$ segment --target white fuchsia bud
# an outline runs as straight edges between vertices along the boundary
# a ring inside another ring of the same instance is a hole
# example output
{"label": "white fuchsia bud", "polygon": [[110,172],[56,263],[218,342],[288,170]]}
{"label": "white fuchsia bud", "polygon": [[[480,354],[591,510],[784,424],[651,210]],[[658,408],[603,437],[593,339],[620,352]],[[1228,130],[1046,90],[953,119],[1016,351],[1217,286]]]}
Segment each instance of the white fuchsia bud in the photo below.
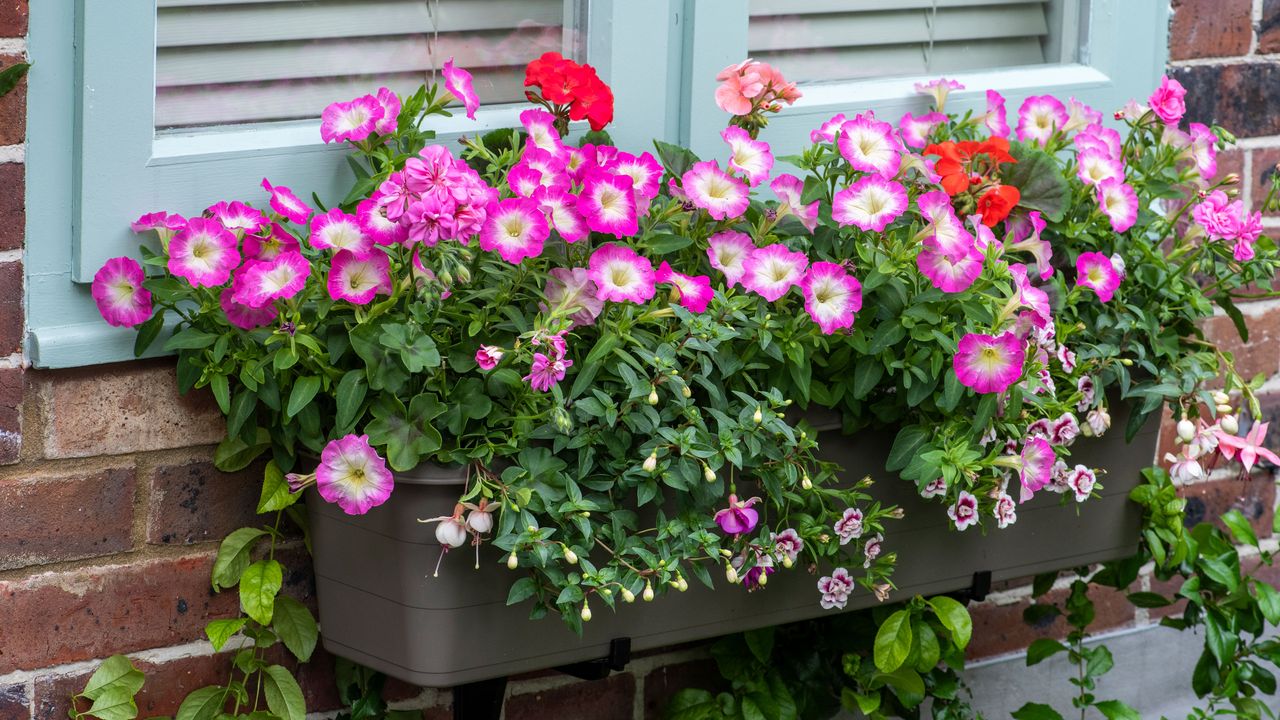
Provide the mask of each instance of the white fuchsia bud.
{"label": "white fuchsia bud", "polygon": [[435,536],[440,545],[449,548],[457,548],[466,543],[468,535],[467,525],[458,518],[449,518],[439,522],[435,532]]}
{"label": "white fuchsia bud", "polygon": [[726,548],[722,548],[720,551],[721,556],[728,558],[733,556],[733,552]]}
{"label": "white fuchsia bud", "polygon": [[716,481],[716,476],[715,472],[711,469],[709,465],[704,465],[704,478],[708,483]]}
{"label": "white fuchsia bud", "polygon": [[684,592],[688,590],[689,586],[686,579],[682,576],[679,576],[677,584],[677,588],[680,592]]}
{"label": "white fuchsia bud", "polygon": [[657,405],[659,401],[659,397],[655,387],[649,394],[647,400],[649,405],[653,406]]}
{"label": "white fuchsia bud", "polygon": [[656,471],[658,458],[656,450],[646,458],[642,465],[643,470],[649,473],[652,473]]}
{"label": "white fuchsia bud", "polygon": [[506,564],[509,570],[515,570],[518,568],[519,564],[518,558],[516,553],[513,550],[508,557]]}
{"label": "white fuchsia bud", "polygon": [[782,564],[785,568],[789,569],[793,566],[794,562],[791,556],[788,554],[783,556]]}
{"label": "white fuchsia bud", "polygon": [[752,417],[753,422],[758,425],[762,423],[763,417],[762,411],[760,407],[756,407]]}
{"label": "white fuchsia bud", "polygon": [[467,525],[475,532],[481,534],[485,534],[491,531],[493,527],[493,518],[491,513],[477,510],[474,510],[468,513],[467,520]]}
{"label": "white fuchsia bud", "polygon": [[1219,426],[1222,430],[1224,432],[1230,435],[1234,435],[1238,434],[1239,428],[1238,421],[1235,415],[1231,414],[1227,414],[1222,416],[1219,421]]}
{"label": "white fuchsia bud", "polygon": [[564,551],[564,557],[566,561],[570,564],[577,564],[578,560],[578,556],[576,554],[572,549],[567,546],[562,546]]}
{"label": "white fuchsia bud", "polygon": [[1177,423],[1176,428],[1178,437],[1184,442],[1190,442],[1195,436],[1195,426],[1191,420],[1184,418]]}
{"label": "white fuchsia bud", "polygon": [[682,396],[687,399],[692,397],[692,393],[691,389],[687,385],[683,385],[681,389]]}
{"label": "white fuchsia bud", "polygon": [[765,586],[767,584],[768,572],[761,572],[756,579],[757,584],[761,587]]}
{"label": "white fuchsia bud", "polygon": [[592,613],[588,603],[584,601],[582,609],[580,613],[581,620],[584,622],[589,622],[592,618]]}
{"label": "white fuchsia bud", "polygon": [[812,489],[813,485],[809,476],[806,471],[802,476],[801,485],[802,489],[808,490]]}
{"label": "white fuchsia bud", "polygon": [[1231,405],[1227,404],[1220,404],[1216,406],[1216,411],[1221,414],[1230,414],[1234,409]]}
{"label": "white fuchsia bud", "polygon": [[1212,393],[1213,402],[1218,405],[1228,404],[1230,401],[1230,396],[1226,393],[1219,390]]}
{"label": "white fuchsia bud", "polygon": [[730,564],[725,564],[725,573],[726,579],[729,584],[737,584],[739,580],[739,577],[736,569]]}
{"label": "white fuchsia bud", "polygon": [[629,603],[633,603],[635,600],[635,595],[628,588],[624,587],[620,590],[620,594],[624,602]]}
{"label": "white fuchsia bud", "polygon": [[646,602],[650,602],[654,600],[655,594],[653,589],[650,583],[646,581],[644,589],[642,593],[642,599]]}

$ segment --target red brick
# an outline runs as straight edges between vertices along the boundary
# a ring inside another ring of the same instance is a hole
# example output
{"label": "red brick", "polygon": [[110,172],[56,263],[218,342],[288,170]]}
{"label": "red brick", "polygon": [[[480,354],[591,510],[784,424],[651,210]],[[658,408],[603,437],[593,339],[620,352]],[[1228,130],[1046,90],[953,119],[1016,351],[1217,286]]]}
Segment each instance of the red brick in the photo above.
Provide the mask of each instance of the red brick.
{"label": "red brick", "polygon": [[24,326],[24,320],[22,300],[23,286],[23,271],[21,262],[0,262],[0,357],[11,355],[20,349]]}
{"label": "red brick", "polygon": [[1280,0],[1264,0],[1263,9],[1259,32],[1257,53],[1275,53],[1280,52]]}
{"label": "red brick", "polygon": [[256,464],[241,472],[224,474],[207,461],[193,461],[185,464],[158,467],[152,472],[150,480],[150,504],[147,523],[147,542],[153,544],[187,544],[220,540],[237,527],[259,524],[255,510],[261,487],[262,466]]}
{"label": "red brick", "polygon": [[20,455],[22,440],[21,409],[25,386],[23,369],[19,368],[2,368],[0,372],[0,465],[16,463]]}
{"label": "red brick", "polygon": [[[17,163],[0,163],[0,202],[0,250],[12,250],[21,248],[23,244],[25,221],[25,166]],[[3,101],[0,101],[0,123],[7,122],[6,115],[8,111]]]}
{"label": "red brick", "polygon": [[1280,67],[1270,62],[1253,61],[1247,62],[1173,67],[1168,73],[1187,89],[1187,112],[1184,122],[1197,122],[1222,125],[1239,137],[1258,137],[1280,134],[1280,96],[1271,91],[1280,81]]}
{"label": "red brick", "polygon": [[577,718],[596,720],[632,720],[634,713],[635,679],[630,673],[619,673],[602,680],[590,682],[579,682],[547,690],[508,696],[505,705],[505,717],[523,720],[569,720]]}
{"label": "red brick", "polygon": [[20,475],[0,480],[0,570],[106,555],[129,550],[131,544],[135,474],[132,467],[121,467],[87,473],[81,472],[51,475]]}
{"label": "red brick", "polygon": [[0,37],[13,38],[22,37],[27,34],[28,13],[28,0],[0,0]]}
{"label": "red brick", "polygon": [[1254,477],[1209,480],[1180,488],[1179,495],[1186,499],[1185,524],[1188,528],[1205,521],[1214,522],[1221,528],[1226,529],[1219,521],[1220,516],[1233,509],[1239,510],[1250,522],[1259,537],[1263,538],[1271,536],[1275,501],[1275,483],[1268,473],[1259,473]]}
{"label": "red brick", "polygon": [[1252,38],[1251,6],[1253,0],[1173,0],[1174,13],[1170,25],[1169,47],[1170,59],[1175,60],[1210,57],[1228,57],[1248,54]]}
{"label": "red brick", "polygon": [[682,690],[690,688],[706,689],[714,693],[728,689],[725,681],[718,670],[714,661],[710,659],[704,659],[659,667],[649,672],[644,679],[644,718],[663,718],[666,707],[674,696]]}
{"label": "red brick", "polygon": [[224,421],[211,395],[203,391],[193,392],[185,396],[179,394],[172,359],[33,373],[47,385],[43,394],[46,422],[44,448],[47,457],[63,458],[118,454],[216,443],[226,434]]}
{"label": "red brick", "polygon": [[[972,640],[966,653],[971,660],[1024,650],[1034,639],[1048,637],[1063,638],[1070,630],[1061,615],[1032,628],[1023,621],[1023,611],[1031,604],[1028,598],[1010,604],[998,605],[991,603],[971,604],[969,610],[974,624]],[[1090,585],[1089,595],[1096,605],[1096,618],[1089,630],[1094,633],[1131,624],[1134,618],[1134,609],[1123,594],[1111,588]],[[1056,602],[1060,607],[1068,592],[1065,588],[1049,592],[1041,601]]]}
{"label": "red brick", "polygon": [[27,688],[25,684],[15,684],[0,687],[0,719],[7,720],[26,720],[31,717],[31,706],[28,699]]}
{"label": "red brick", "polygon": [[1280,310],[1245,316],[1250,342],[1244,343],[1231,318],[1224,316],[1215,316],[1204,321],[1201,326],[1208,340],[1214,342],[1223,350],[1233,354],[1238,372],[1247,380],[1260,372],[1268,378],[1280,371]]}
{"label": "red brick", "polygon": [[[25,132],[27,81],[25,77],[10,93],[0,97],[0,145],[13,145],[25,143]],[[20,55],[0,55],[0,68],[7,68],[26,59]]]}

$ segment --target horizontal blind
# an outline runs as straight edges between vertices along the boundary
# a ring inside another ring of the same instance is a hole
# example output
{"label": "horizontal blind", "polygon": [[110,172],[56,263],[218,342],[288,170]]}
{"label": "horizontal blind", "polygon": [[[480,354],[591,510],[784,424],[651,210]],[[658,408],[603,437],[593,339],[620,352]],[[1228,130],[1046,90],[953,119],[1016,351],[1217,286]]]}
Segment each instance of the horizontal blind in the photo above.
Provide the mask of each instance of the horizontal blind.
{"label": "horizontal blind", "polygon": [[846,80],[922,74],[944,74],[992,68],[1044,64],[1053,24],[1049,19],[1049,0],[751,0],[748,44],[751,57],[777,66],[788,79],[800,82]]}
{"label": "horizontal blind", "polygon": [[235,124],[318,117],[327,104],[374,91],[383,84],[402,94],[412,92],[450,57],[473,74],[477,93],[485,105],[523,100],[523,65],[546,51],[559,51],[571,57],[577,44],[566,30],[566,0],[157,0],[156,127],[165,128]]}

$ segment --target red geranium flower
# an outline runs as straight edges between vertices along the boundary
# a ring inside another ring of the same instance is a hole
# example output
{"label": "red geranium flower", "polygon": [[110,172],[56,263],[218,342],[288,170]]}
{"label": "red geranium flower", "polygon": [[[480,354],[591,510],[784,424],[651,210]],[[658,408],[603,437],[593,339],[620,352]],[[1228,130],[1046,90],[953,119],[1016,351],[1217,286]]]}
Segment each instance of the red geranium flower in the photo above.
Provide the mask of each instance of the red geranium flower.
{"label": "red geranium flower", "polygon": [[982,217],[982,223],[988,227],[993,227],[999,222],[1005,219],[1020,200],[1020,191],[1015,187],[1008,185],[994,185],[977,200],[977,211]]}
{"label": "red geranium flower", "polygon": [[1009,143],[1005,138],[993,137],[985,141],[966,141],[958,142],[950,141],[927,146],[922,153],[926,155],[936,155],[940,158],[935,165],[935,170],[941,177],[941,185],[948,194],[954,196],[969,189],[973,174],[983,178],[1001,164],[1017,161],[1009,153]]}
{"label": "red geranium flower", "polygon": [[549,52],[527,64],[524,86],[537,88],[538,92],[526,91],[526,96],[530,101],[544,106],[557,117],[557,128],[563,133],[567,131],[567,121],[587,119],[592,129],[598,132],[612,121],[614,100],[611,90],[600,78],[592,66],[568,60],[555,52]]}

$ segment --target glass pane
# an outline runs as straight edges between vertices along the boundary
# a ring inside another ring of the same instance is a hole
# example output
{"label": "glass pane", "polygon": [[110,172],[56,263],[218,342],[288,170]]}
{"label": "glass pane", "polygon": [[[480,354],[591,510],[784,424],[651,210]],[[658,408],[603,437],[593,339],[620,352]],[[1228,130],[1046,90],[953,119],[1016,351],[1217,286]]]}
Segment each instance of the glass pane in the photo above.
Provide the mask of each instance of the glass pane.
{"label": "glass pane", "polygon": [[748,45],[750,57],[776,65],[789,80],[800,82],[831,81],[964,72],[985,69],[1061,62],[1063,19],[1068,11],[1078,11],[1078,3],[1067,0],[751,0]]}
{"label": "glass pane", "polygon": [[576,3],[563,0],[188,0],[157,0],[156,128],[164,129],[316,118],[327,104],[374,91],[383,84],[404,95],[432,78],[447,58],[473,73],[477,93],[485,105],[523,100],[523,66],[546,51],[558,51],[569,57],[580,56],[581,36],[574,21]]}

